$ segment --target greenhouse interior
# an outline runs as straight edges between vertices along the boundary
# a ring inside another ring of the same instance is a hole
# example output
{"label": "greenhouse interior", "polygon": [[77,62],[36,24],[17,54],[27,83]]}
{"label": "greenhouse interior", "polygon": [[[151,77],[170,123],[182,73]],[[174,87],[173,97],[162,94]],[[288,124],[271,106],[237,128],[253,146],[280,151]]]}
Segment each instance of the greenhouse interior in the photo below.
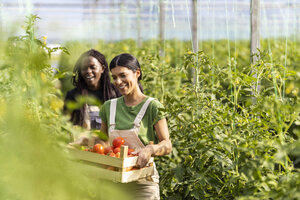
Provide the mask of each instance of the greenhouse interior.
{"label": "greenhouse interior", "polygon": [[[25,200],[55,199],[59,200],[76,199],[146,199],[180,200],[209,199],[268,199],[297,200],[300,196],[300,0],[0,0],[0,173],[0,199]],[[140,117],[139,109],[143,110],[146,104],[145,111]],[[126,133],[136,128],[137,131]]]}

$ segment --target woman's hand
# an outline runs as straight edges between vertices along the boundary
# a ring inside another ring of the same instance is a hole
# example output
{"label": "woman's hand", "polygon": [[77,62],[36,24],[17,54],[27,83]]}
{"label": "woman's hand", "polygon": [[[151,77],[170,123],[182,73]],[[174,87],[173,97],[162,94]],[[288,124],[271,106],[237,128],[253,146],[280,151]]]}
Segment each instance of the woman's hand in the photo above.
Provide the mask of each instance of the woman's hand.
{"label": "woman's hand", "polygon": [[140,168],[145,167],[147,163],[148,163],[151,156],[161,156],[169,154],[172,150],[172,144],[169,138],[169,134],[166,120],[165,118],[160,120],[154,125],[154,127],[159,140],[159,144],[151,144],[142,149],[138,153],[139,155],[136,166]]}
{"label": "woman's hand", "polygon": [[83,137],[80,137],[74,141],[70,143],[69,144],[69,145],[76,146],[88,146],[89,142],[89,138],[85,136],[81,136]]}
{"label": "woman's hand", "polygon": [[[99,138],[100,137],[94,136],[90,137],[84,136],[80,137],[78,139],[71,143],[68,144],[73,145],[77,146],[75,145],[77,145],[93,147],[95,144],[99,143],[103,145],[104,147],[109,146],[109,142],[108,141],[104,141]],[[101,127],[101,131],[107,134],[107,126],[106,124],[102,122]]]}
{"label": "woman's hand", "polygon": [[161,156],[166,155],[170,153],[172,149],[172,145],[170,140],[164,139],[166,140],[163,140],[159,143],[158,144],[148,145],[144,148],[137,152],[135,153],[138,153],[138,158],[137,162],[136,167],[141,168],[145,167],[149,161],[152,155],[153,156]]}
{"label": "woman's hand", "polygon": [[154,152],[154,150],[152,146],[153,145],[147,145],[147,146],[139,151],[138,154],[139,155],[138,158],[136,165],[136,167],[141,168],[145,167],[149,161]]}
{"label": "woman's hand", "polygon": [[76,140],[73,142],[69,143],[69,145],[74,146],[85,146],[92,147],[96,144],[100,143],[101,144],[105,147],[109,144],[107,142],[100,139],[99,137],[95,136],[89,137],[83,136],[81,137],[80,137]]}

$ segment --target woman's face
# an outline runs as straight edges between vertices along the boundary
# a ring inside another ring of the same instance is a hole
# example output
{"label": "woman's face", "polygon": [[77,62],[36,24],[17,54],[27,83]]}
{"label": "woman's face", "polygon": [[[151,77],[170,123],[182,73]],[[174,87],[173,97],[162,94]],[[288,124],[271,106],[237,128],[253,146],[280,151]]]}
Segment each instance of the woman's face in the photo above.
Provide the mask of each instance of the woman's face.
{"label": "woman's face", "polygon": [[125,96],[129,94],[131,94],[137,91],[139,87],[138,84],[138,79],[140,75],[140,70],[136,70],[136,72],[134,72],[126,67],[120,66],[116,66],[115,68],[111,69],[112,77],[115,85],[123,96]]}
{"label": "woman's face", "polygon": [[94,90],[96,90],[100,88],[100,84],[101,74],[103,73],[104,69],[100,63],[97,59],[91,56],[84,58],[82,62],[82,66],[80,71],[81,75],[86,83],[89,89]]}

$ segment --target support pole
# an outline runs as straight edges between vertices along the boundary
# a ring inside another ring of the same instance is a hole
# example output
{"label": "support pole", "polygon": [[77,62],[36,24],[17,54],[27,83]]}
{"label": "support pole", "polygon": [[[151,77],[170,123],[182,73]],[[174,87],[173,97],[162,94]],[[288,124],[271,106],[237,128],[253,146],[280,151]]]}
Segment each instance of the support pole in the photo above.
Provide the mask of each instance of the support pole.
{"label": "support pole", "polygon": [[[251,37],[250,41],[251,45],[250,50],[250,59],[251,65],[256,63],[259,58],[256,54],[258,53],[258,49],[260,48],[260,0],[251,0]],[[256,86],[256,84],[255,83],[253,89],[254,87],[255,91],[259,93],[260,89],[260,85],[258,81]],[[257,78],[257,71],[254,75],[255,78]]]}
{"label": "support pole", "polygon": [[120,40],[124,40],[126,37],[125,19],[126,15],[125,17],[125,4],[124,0],[121,0],[120,5],[120,16],[119,14],[120,18],[119,16],[120,24]]}
{"label": "support pole", "polygon": [[2,22],[4,21],[3,12],[3,5],[2,0],[0,0],[0,34],[2,37],[3,33],[3,23]]}
{"label": "support pole", "polygon": [[197,17],[197,0],[193,0],[193,5],[192,9],[193,7],[192,13],[193,17],[192,18],[192,33],[193,47],[193,51],[196,53],[198,50],[198,36],[197,32],[198,34],[197,25],[198,22]]}
{"label": "support pole", "polygon": [[[192,0],[193,5],[192,8],[192,38],[193,48],[193,52],[196,53],[198,52],[198,30],[197,26],[198,22],[197,4],[197,0]],[[191,69],[191,73],[193,80],[194,85],[196,83],[196,79],[195,68],[193,68]]]}
{"label": "support pole", "polygon": [[159,3],[160,12],[159,13],[159,35],[160,45],[161,43],[159,53],[161,57],[164,57],[164,41],[165,37],[164,39],[165,31],[165,4],[164,0],[160,0]]}
{"label": "support pole", "polygon": [[98,0],[94,0],[92,4],[92,9],[91,7],[92,13],[92,26],[93,24],[92,31],[92,36],[93,37],[89,38],[93,40],[91,42],[93,46],[93,49],[97,43],[98,39],[100,39],[96,36],[98,35],[97,32],[97,19],[98,3],[99,3]]}
{"label": "support pole", "polygon": [[251,64],[255,63],[258,59],[258,57],[253,55],[259,52],[256,50],[260,48],[260,0],[251,0],[251,59],[250,57]]}
{"label": "support pole", "polygon": [[141,48],[142,44],[141,31],[141,0],[137,0],[137,47],[140,48]]}

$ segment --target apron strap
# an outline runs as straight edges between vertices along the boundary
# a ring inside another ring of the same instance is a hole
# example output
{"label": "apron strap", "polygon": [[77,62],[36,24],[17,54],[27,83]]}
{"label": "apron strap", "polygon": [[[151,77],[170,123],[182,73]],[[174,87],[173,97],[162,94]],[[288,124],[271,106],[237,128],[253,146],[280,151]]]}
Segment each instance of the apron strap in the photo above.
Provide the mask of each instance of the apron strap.
{"label": "apron strap", "polygon": [[142,119],[143,118],[146,111],[150,103],[154,98],[150,97],[149,97],[142,107],[138,114],[137,115],[134,121],[134,128],[138,128],[140,127],[140,123]]}
{"label": "apron strap", "polygon": [[109,127],[109,132],[113,131],[115,128],[115,124],[116,126],[115,122],[116,108],[117,102],[117,98],[111,100],[110,111]]}

